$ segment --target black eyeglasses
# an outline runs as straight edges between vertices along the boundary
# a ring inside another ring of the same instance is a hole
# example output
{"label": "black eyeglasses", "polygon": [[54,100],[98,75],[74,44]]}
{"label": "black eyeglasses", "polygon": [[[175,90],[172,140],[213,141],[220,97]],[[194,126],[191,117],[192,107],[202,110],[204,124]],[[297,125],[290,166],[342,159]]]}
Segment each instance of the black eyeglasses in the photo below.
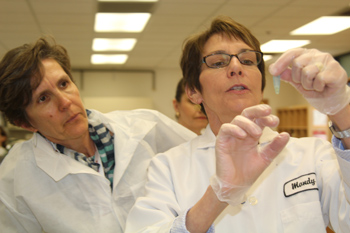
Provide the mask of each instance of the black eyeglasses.
{"label": "black eyeglasses", "polygon": [[253,51],[246,51],[236,54],[231,54],[219,53],[211,54],[206,56],[202,58],[202,63],[204,63],[210,68],[219,69],[217,68],[222,68],[228,66],[232,58],[232,57],[236,57],[239,61],[241,64],[249,66],[255,66],[259,65],[262,60],[263,56],[263,52]]}

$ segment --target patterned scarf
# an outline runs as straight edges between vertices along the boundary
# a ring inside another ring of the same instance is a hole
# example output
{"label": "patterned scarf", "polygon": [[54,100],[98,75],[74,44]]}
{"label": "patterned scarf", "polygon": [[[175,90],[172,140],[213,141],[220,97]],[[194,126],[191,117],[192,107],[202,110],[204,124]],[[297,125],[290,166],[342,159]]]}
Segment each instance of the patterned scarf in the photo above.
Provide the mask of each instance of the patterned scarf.
{"label": "patterned scarf", "polygon": [[[113,188],[113,177],[115,164],[114,153],[114,138],[111,134],[109,130],[100,122],[93,112],[86,110],[88,117],[90,138],[93,140],[100,155],[104,171],[106,177],[110,182]],[[57,144],[56,147],[61,153],[71,157],[83,164],[90,167],[98,172],[101,164],[94,162],[95,156],[87,157],[83,154],[72,150],[65,147],[61,145]]]}

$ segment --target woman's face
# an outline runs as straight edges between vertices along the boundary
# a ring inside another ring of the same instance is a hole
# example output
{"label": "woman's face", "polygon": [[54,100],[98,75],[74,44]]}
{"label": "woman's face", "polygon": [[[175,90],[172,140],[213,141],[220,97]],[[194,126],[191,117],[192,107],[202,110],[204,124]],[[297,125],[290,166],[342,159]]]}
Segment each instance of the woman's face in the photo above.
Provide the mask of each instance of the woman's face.
{"label": "woman's face", "polygon": [[1,144],[7,140],[7,137],[4,135],[3,134],[2,129],[0,129],[0,147],[3,145]]}
{"label": "woman's face", "polygon": [[200,134],[200,131],[207,126],[208,122],[207,118],[204,114],[200,109],[200,105],[193,104],[189,99],[186,94],[187,93],[183,93],[181,97],[181,101],[179,102],[175,100],[173,102],[175,111],[179,114],[178,118],[178,122],[187,128],[191,130],[197,134]]}
{"label": "woman's face", "polygon": [[[202,64],[199,80],[202,88],[202,91],[195,90],[190,94],[191,100],[198,104],[203,103],[211,126],[213,124],[220,126],[224,123],[230,123],[236,115],[241,114],[242,110],[250,106],[256,105],[260,103],[262,99],[262,75],[257,66],[242,65],[236,57],[233,56],[228,66],[217,69],[209,68],[206,64]],[[253,50],[253,49],[240,40],[238,40],[223,35],[215,34],[205,44],[202,57],[215,53],[237,54],[248,49],[249,50]]]}
{"label": "woman's face", "polygon": [[53,59],[48,59],[42,60],[43,68],[43,78],[39,86],[33,91],[31,103],[26,108],[26,112],[31,126],[21,126],[24,128],[34,132],[38,131],[51,141],[58,144],[65,145],[73,140],[78,139],[78,140],[84,135],[88,134],[88,127],[87,114],[80,98],[79,92],[76,86],[58,63]]}

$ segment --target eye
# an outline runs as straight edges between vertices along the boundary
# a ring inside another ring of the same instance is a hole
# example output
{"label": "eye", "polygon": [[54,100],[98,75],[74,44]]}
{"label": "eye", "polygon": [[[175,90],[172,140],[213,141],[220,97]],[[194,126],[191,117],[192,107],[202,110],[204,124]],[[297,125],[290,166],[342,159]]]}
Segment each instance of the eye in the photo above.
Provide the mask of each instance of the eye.
{"label": "eye", "polygon": [[65,80],[61,82],[60,85],[60,86],[64,88],[68,86],[69,81]]}
{"label": "eye", "polygon": [[47,100],[47,96],[45,95],[41,96],[40,96],[38,100],[39,103],[45,102]]}
{"label": "eye", "polygon": [[252,61],[247,59],[243,60],[241,60],[241,63],[245,65],[249,65],[250,66],[256,64]]}
{"label": "eye", "polygon": [[225,61],[216,61],[215,63],[211,64],[212,66],[217,67],[221,67],[227,64],[226,63]]}
{"label": "eye", "polygon": [[209,57],[208,58],[209,66],[212,67],[220,68],[223,67],[227,65],[229,61],[229,56],[228,56],[224,54],[216,54],[214,55],[213,55]]}
{"label": "eye", "polygon": [[257,63],[257,55],[258,57],[257,53],[250,51],[246,51],[248,52],[244,52],[238,55],[239,57],[239,61],[240,59],[241,64],[249,66],[257,65],[258,61]]}

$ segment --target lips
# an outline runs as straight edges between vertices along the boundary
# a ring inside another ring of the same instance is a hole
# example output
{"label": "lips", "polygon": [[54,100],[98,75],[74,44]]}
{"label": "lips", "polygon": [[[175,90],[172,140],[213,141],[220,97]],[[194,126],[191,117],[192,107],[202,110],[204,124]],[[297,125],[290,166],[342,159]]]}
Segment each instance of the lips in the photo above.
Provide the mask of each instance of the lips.
{"label": "lips", "polygon": [[237,84],[239,85],[235,85],[228,89],[227,91],[233,91],[231,90],[236,91],[242,91],[248,89],[248,87],[247,86],[242,84]]}
{"label": "lips", "polygon": [[66,123],[69,123],[73,121],[78,117],[79,113],[75,114],[66,121]]}

